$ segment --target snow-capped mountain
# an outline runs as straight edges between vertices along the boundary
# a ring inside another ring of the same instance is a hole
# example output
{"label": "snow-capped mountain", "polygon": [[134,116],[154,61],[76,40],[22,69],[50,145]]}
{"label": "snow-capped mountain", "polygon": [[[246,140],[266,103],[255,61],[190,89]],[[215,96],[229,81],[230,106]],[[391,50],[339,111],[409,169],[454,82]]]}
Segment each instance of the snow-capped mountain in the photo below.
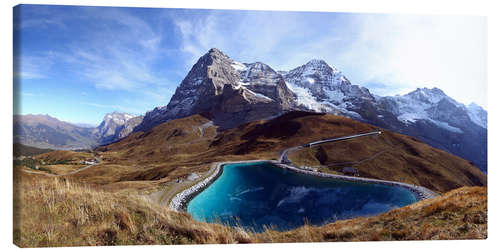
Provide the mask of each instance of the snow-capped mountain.
{"label": "snow-capped mountain", "polygon": [[114,111],[116,112],[106,114],[103,120],[98,127],[93,130],[94,137],[95,136],[101,144],[106,143],[112,142],[125,137],[133,131],[133,128],[142,122],[143,116],[136,116],[131,114],[125,113],[121,113]]}
{"label": "snow-capped mountain", "polygon": [[487,128],[487,112],[481,107],[474,103],[472,103],[467,106],[467,112],[471,120],[478,125],[484,128]]}
{"label": "snow-capped mountain", "polygon": [[356,112],[350,111],[351,107],[364,100],[374,101],[375,99],[368,89],[351,84],[349,80],[336,68],[329,65],[323,60],[313,59],[305,64],[289,71],[281,71],[289,87],[297,95],[296,104],[297,108],[318,112],[325,112],[339,114],[344,114],[360,118]]}
{"label": "snow-capped mountain", "polygon": [[[464,133],[459,127],[460,127],[469,122],[474,122],[469,115],[467,108],[463,104],[459,103],[445,94],[443,91],[437,88],[430,89],[426,88],[418,88],[418,89],[402,96],[384,97],[378,99],[378,103],[386,104],[391,113],[395,115],[399,121],[406,124],[410,123],[414,123],[418,120],[426,120],[452,132],[459,133]],[[481,126],[480,124],[476,123],[477,125]]]}
{"label": "snow-capped mountain", "polygon": [[427,143],[468,159],[485,171],[487,150],[486,146],[487,112],[478,106],[473,104],[466,106],[452,99],[439,89],[420,88],[405,95],[380,97],[374,95],[366,88],[352,84],[344,74],[324,61],[315,59],[289,71],[276,71],[263,62],[243,63],[235,61],[217,49],[212,49],[198,60],[176,90],[167,106],[158,107],[146,114],[141,124],[134,131],[146,131],[159,124],[169,120],[196,114],[202,114],[213,120],[215,124],[223,128],[231,128],[250,121],[272,117],[290,110],[301,110],[342,115],[416,137]]}

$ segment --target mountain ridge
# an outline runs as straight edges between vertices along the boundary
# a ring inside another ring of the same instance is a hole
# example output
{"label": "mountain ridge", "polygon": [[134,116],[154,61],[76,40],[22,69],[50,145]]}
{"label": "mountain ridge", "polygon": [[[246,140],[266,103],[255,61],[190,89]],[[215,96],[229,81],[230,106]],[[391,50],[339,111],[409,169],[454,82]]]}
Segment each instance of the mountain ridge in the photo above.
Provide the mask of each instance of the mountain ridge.
{"label": "mountain ridge", "polygon": [[370,93],[369,89],[351,83],[342,72],[320,59],[312,59],[305,64],[288,71],[277,71],[263,62],[243,63],[234,60],[216,48],[212,48],[198,60],[176,90],[168,105],[156,108],[146,114],[143,121],[134,131],[147,131],[157,125],[172,119],[176,119],[199,113],[212,117],[215,123],[222,129],[227,129],[247,122],[276,116],[291,110],[299,110],[328,113],[345,116],[419,138],[432,145],[472,161],[485,172],[487,168],[487,112],[477,105],[467,106],[456,101],[437,88],[419,88],[404,95],[388,96],[381,97]]}

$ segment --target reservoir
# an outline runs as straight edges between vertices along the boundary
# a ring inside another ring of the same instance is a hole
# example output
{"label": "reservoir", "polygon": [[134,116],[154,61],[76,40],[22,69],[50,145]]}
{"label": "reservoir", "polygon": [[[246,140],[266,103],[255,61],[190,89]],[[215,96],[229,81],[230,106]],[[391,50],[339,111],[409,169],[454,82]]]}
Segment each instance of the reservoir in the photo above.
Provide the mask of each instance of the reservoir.
{"label": "reservoir", "polygon": [[223,171],[218,179],[188,202],[186,209],[197,221],[216,222],[236,226],[236,225],[259,232],[269,227],[279,230],[287,230],[302,226],[307,222],[312,225],[320,225],[342,219],[379,214],[400,207],[408,205],[417,201],[415,194],[406,188],[381,184],[347,181],[304,174],[281,168],[267,162],[244,163],[228,164],[223,167]]}

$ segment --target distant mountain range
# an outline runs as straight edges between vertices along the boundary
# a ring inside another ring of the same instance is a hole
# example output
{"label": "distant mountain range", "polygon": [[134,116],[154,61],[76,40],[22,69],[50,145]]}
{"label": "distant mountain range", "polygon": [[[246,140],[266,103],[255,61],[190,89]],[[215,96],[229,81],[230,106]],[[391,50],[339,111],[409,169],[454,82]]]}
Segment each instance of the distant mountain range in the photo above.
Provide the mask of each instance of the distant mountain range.
{"label": "distant mountain range", "polygon": [[[233,128],[245,123],[261,119],[269,119],[293,110],[337,114],[415,137],[431,145],[445,150],[471,161],[483,171],[487,171],[487,112],[476,104],[466,106],[454,100],[438,88],[421,88],[404,95],[379,97],[373,94],[366,88],[352,84],[342,72],[321,60],[314,59],[303,65],[289,71],[277,71],[262,62],[242,63],[235,61],[217,49],[213,48],[200,58],[177,88],[168,105],[156,108],[139,117],[117,113],[108,114],[97,128],[91,129],[78,127],[68,130],[68,125],[56,127],[30,123],[19,123],[20,130],[14,135],[22,142],[37,142],[46,145],[73,145],[80,140],[82,146],[110,143],[125,137],[132,132],[143,131],[150,131],[153,127],[170,120],[186,117],[195,114],[200,114],[209,119],[221,129]],[[94,138],[90,143],[88,138]]]}
{"label": "distant mountain range", "polygon": [[14,115],[14,142],[29,146],[41,148],[62,149],[88,149],[100,145],[116,141],[130,134],[135,126],[137,126],[142,120],[143,116],[135,116],[130,114],[114,112],[105,115],[104,119],[99,126],[94,127],[78,125],[62,121],[48,115]]}

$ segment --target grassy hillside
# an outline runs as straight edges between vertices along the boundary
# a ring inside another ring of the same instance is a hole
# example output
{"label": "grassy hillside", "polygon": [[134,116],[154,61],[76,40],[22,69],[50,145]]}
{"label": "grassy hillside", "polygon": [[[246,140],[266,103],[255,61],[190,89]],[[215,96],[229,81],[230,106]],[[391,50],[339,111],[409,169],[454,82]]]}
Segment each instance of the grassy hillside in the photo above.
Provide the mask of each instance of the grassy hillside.
{"label": "grassy hillside", "polygon": [[[109,164],[126,166],[126,174],[103,170],[104,166],[93,170],[99,171],[101,177],[108,176],[114,181],[118,179],[130,181],[141,180],[172,180],[186,175],[192,172],[208,170],[208,164],[218,161],[261,159],[277,159],[280,151],[286,148],[317,140],[373,131],[380,128],[343,117],[302,112],[292,112],[268,121],[259,121],[246,124],[234,129],[217,132],[215,127],[209,126],[201,133],[200,126],[209,122],[206,118],[197,115],[164,123],[147,133],[139,132],[132,135],[119,142],[97,149]],[[411,137],[384,130],[381,136],[368,137],[323,145],[307,149],[310,152],[298,152],[290,158],[301,164],[323,166],[324,171],[339,172],[345,164],[358,168],[361,176],[367,177],[406,182],[427,187],[436,191],[443,192],[463,186],[486,185],[486,175],[468,161],[428,145]],[[90,182],[95,174],[89,170],[78,176]]]}
{"label": "grassy hillside", "polygon": [[443,192],[463,186],[486,185],[486,176],[476,167],[466,160],[427,145],[414,138],[386,131],[382,135],[359,138],[352,140],[325,144],[309,148],[302,149],[291,154],[290,158],[296,165],[319,166],[321,171],[341,173],[344,167],[353,167],[358,169],[360,176],[379,179],[388,179],[420,185],[438,191]]}
{"label": "grassy hillside", "polygon": [[80,163],[80,161],[86,160],[90,160],[94,158],[93,154],[89,152],[80,152],[65,150],[54,150],[49,152],[37,155],[33,158],[51,162],[57,162],[76,163]]}
{"label": "grassy hillside", "polygon": [[13,153],[14,157],[25,156],[32,156],[45,153],[52,151],[52,149],[45,149],[28,146],[18,143],[14,143],[13,146]]}
{"label": "grassy hillside", "polygon": [[483,239],[487,237],[487,195],[485,187],[465,187],[452,191],[434,199],[422,201],[378,216],[339,221],[319,227],[307,225],[289,232],[280,232],[269,230],[262,233],[253,233],[217,224],[208,224],[195,221],[188,214],[173,212],[142,196],[134,194],[121,194],[106,192],[97,187],[79,184],[60,178],[25,173],[21,170],[16,170],[14,177],[15,198],[14,217],[14,243],[22,247],[117,245],[144,244],[240,243],[281,242],[304,242],[388,240],[460,239]]}
{"label": "grassy hillside", "polygon": [[102,191],[98,188],[72,183],[61,178],[30,174],[20,171],[16,171],[15,178],[14,216],[14,243],[21,247],[91,246],[98,245],[162,244],[222,243],[229,243],[249,241],[248,236],[231,228],[216,224],[210,224],[193,221],[188,214],[173,212],[139,195],[129,194],[124,195]]}

